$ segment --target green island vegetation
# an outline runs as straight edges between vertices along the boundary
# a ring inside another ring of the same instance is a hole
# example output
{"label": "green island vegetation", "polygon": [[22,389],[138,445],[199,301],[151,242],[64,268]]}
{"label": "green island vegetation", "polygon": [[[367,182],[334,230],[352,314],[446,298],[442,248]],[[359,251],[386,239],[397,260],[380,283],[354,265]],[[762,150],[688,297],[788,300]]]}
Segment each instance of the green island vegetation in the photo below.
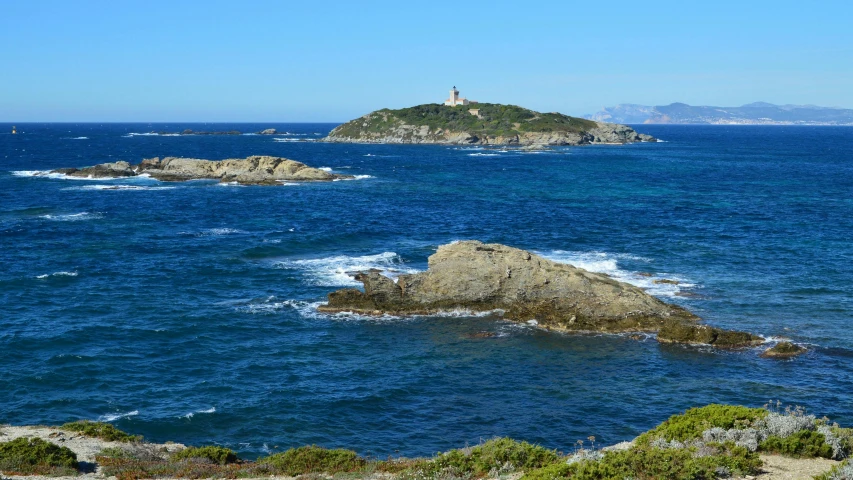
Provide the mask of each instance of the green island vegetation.
{"label": "green island vegetation", "polygon": [[123,442],[138,442],[143,440],[143,437],[138,435],[131,435],[118,429],[114,425],[104,422],[97,422],[84,420],[63,424],[60,429],[67,431],[79,433],[88,437],[97,438],[108,441]]}
{"label": "green island vegetation", "polygon": [[[592,121],[556,113],[539,113],[519,106],[485,103],[452,107],[438,104],[427,104],[395,110],[389,109],[378,110],[366,116],[341,125],[334,130],[334,136],[358,138],[367,133],[380,133],[387,132],[400,125],[427,126],[432,133],[439,130],[468,133],[483,136],[508,136],[526,132],[543,133],[559,132],[584,133],[596,127],[597,123]],[[477,116],[468,111],[473,109],[479,111]]]}
{"label": "green island vegetation", "polygon": [[[853,451],[853,429],[840,427],[827,419],[808,414],[801,408],[784,408],[772,403],[760,408],[714,404],[688,410],[672,417],[619,448],[596,448],[595,437],[577,442],[572,452],[564,453],[510,438],[494,438],[476,446],[439,453],[430,458],[365,458],[350,450],[305,446],[251,460],[240,459],[234,451],[220,446],[190,447],[175,451],[163,446],[140,442],[129,442],[118,447],[105,448],[94,457],[102,474],[124,480],[151,478],[249,478],[308,475],[311,479],[330,478],[345,480],[387,478],[399,480],[468,480],[510,477],[525,480],[601,480],[630,478],[644,480],[664,478],[679,480],[704,480],[759,473],[762,466],[761,453],[770,453],[799,458],[826,458],[844,461]],[[37,439],[18,438],[0,445],[0,471],[7,474],[67,475],[78,471],[76,456],[71,450]],[[853,465],[846,461],[816,478],[822,480],[843,480],[853,478]],[[118,430],[110,438],[133,437]]]}

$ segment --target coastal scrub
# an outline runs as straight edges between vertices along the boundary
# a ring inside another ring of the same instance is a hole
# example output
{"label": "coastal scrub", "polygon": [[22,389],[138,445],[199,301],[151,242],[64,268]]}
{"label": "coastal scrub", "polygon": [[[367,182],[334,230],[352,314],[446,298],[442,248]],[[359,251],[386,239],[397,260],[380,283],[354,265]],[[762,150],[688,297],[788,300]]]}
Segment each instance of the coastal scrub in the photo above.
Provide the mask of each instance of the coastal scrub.
{"label": "coastal scrub", "polygon": [[81,420],[64,424],[59,428],[67,431],[76,432],[88,437],[97,438],[108,441],[123,442],[138,442],[143,440],[143,437],[139,435],[132,435],[120,430],[111,424],[103,422],[96,422],[85,420]]}
{"label": "coastal scrub", "polygon": [[0,472],[11,475],[46,475],[53,476],[77,474],[78,464],[76,454],[66,447],[61,447],[52,443],[36,438],[29,438],[21,437],[8,442],[0,443]]}

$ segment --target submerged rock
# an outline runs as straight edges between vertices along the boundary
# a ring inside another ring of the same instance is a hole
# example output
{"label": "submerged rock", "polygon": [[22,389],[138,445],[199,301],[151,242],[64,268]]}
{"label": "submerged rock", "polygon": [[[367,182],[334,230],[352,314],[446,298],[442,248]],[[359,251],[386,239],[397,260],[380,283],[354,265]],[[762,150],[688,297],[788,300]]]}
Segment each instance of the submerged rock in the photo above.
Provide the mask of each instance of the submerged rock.
{"label": "submerged rock", "polygon": [[51,173],[62,173],[71,176],[89,178],[109,178],[130,177],[144,174],[162,181],[181,181],[201,179],[215,179],[224,182],[237,182],[243,184],[266,185],[275,185],[287,181],[326,181],[355,178],[349,175],[333,174],[320,169],[309,167],[303,163],[281,157],[263,156],[251,156],[244,159],[229,159],[217,161],[173,157],[146,159],[133,167],[127,162],[123,161],[98,165],[79,169],[55,169]]}
{"label": "submerged rock", "polygon": [[258,132],[258,134],[263,135],[273,135],[277,134],[277,130],[273,128],[268,128]]}
{"label": "submerged rock", "polygon": [[807,349],[788,341],[783,341],[764,351],[760,356],[767,358],[776,358],[780,359],[791,358],[806,353]]}

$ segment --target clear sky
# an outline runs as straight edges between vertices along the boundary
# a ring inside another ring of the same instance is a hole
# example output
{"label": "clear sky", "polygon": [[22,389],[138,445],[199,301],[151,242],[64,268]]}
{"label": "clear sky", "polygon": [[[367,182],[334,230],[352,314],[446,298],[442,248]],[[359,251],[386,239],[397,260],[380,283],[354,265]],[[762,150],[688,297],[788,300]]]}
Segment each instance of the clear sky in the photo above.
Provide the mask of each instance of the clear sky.
{"label": "clear sky", "polygon": [[344,121],[382,107],[396,108],[444,100],[454,84],[468,98],[578,115],[621,103],[660,105],[678,101],[696,105],[730,106],[759,101],[853,108],[853,2],[843,1],[584,1],[343,1],[100,1],[0,0],[0,121]]}

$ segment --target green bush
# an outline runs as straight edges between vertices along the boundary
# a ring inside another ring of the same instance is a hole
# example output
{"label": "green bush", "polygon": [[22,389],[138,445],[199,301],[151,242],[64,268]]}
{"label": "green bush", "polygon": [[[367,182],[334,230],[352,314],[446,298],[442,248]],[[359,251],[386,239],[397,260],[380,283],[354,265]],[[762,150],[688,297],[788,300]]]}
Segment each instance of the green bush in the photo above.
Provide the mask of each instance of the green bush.
{"label": "green bush", "polygon": [[825,442],[825,436],[818,432],[806,430],[802,430],[787,437],[772,436],[763,441],[759,446],[759,451],[766,451],[789,456],[811,458],[818,457],[829,458],[833,457],[833,448]]}
{"label": "green bush", "polygon": [[352,472],[362,468],[366,465],[366,460],[359,456],[354,451],[341,449],[327,449],[315,446],[304,446],[258,459],[257,464],[271,474],[294,476],[309,473],[325,473],[332,474],[344,472]]}
{"label": "green bush", "polygon": [[661,424],[638,437],[638,443],[647,443],[653,439],[660,437],[668,441],[675,440],[682,442],[702,437],[702,431],[715,427],[726,429],[747,427],[757,420],[766,416],[768,412],[764,409],[729,405],[712,404],[707,406],[689,409],[682,414],[672,416]]}
{"label": "green bush", "polygon": [[76,454],[66,447],[61,447],[52,443],[36,438],[29,439],[21,437],[8,442],[0,443],[0,473],[27,475],[33,474],[40,475],[76,475],[78,466]]}
{"label": "green bush", "polygon": [[713,451],[697,455],[693,448],[671,449],[658,449],[646,445],[633,447],[627,450],[606,452],[601,460],[582,460],[571,464],[561,463],[528,472],[524,475],[523,480],[551,480],[569,478],[573,480],[603,480],[631,478],[640,479],[700,480],[717,478],[719,472],[723,469],[730,473],[743,474],[756,474],[762,462],[756,454],[748,452],[745,448],[728,445],[715,445]]}
{"label": "green bush", "polygon": [[118,429],[114,425],[103,422],[96,422],[84,420],[63,424],[60,429],[79,433],[85,436],[102,439],[106,441],[127,442],[135,442],[142,441],[142,436],[136,435],[131,435]]}
{"label": "green bush", "polygon": [[850,463],[850,460],[847,460],[837,465],[823,474],[814,477],[815,480],[849,480],[853,479],[853,463]]}
{"label": "green bush", "polygon": [[224,465],[237,462],[238,458],[235,452],[227,448],[215,446],[206,446],[202,447],[189,447],[179,451],[171,455],[171,460],[176,461],[191,459],[206,459],[212,462],[220,465]]}
{"label": "green bush", "polygon": [[496,438],[466,450],[455,449],[438,455],[431,459],[424,460],[412,466],[405,476],[410,477],[417,477],[421,476],[434,477],[440,476],[451,477],[480,478],[498,472],[504,472],[521,470],[527,471],[544,467],[561,461],[560,456],[554,451],[525,442],[520,442],[507,438]]}

